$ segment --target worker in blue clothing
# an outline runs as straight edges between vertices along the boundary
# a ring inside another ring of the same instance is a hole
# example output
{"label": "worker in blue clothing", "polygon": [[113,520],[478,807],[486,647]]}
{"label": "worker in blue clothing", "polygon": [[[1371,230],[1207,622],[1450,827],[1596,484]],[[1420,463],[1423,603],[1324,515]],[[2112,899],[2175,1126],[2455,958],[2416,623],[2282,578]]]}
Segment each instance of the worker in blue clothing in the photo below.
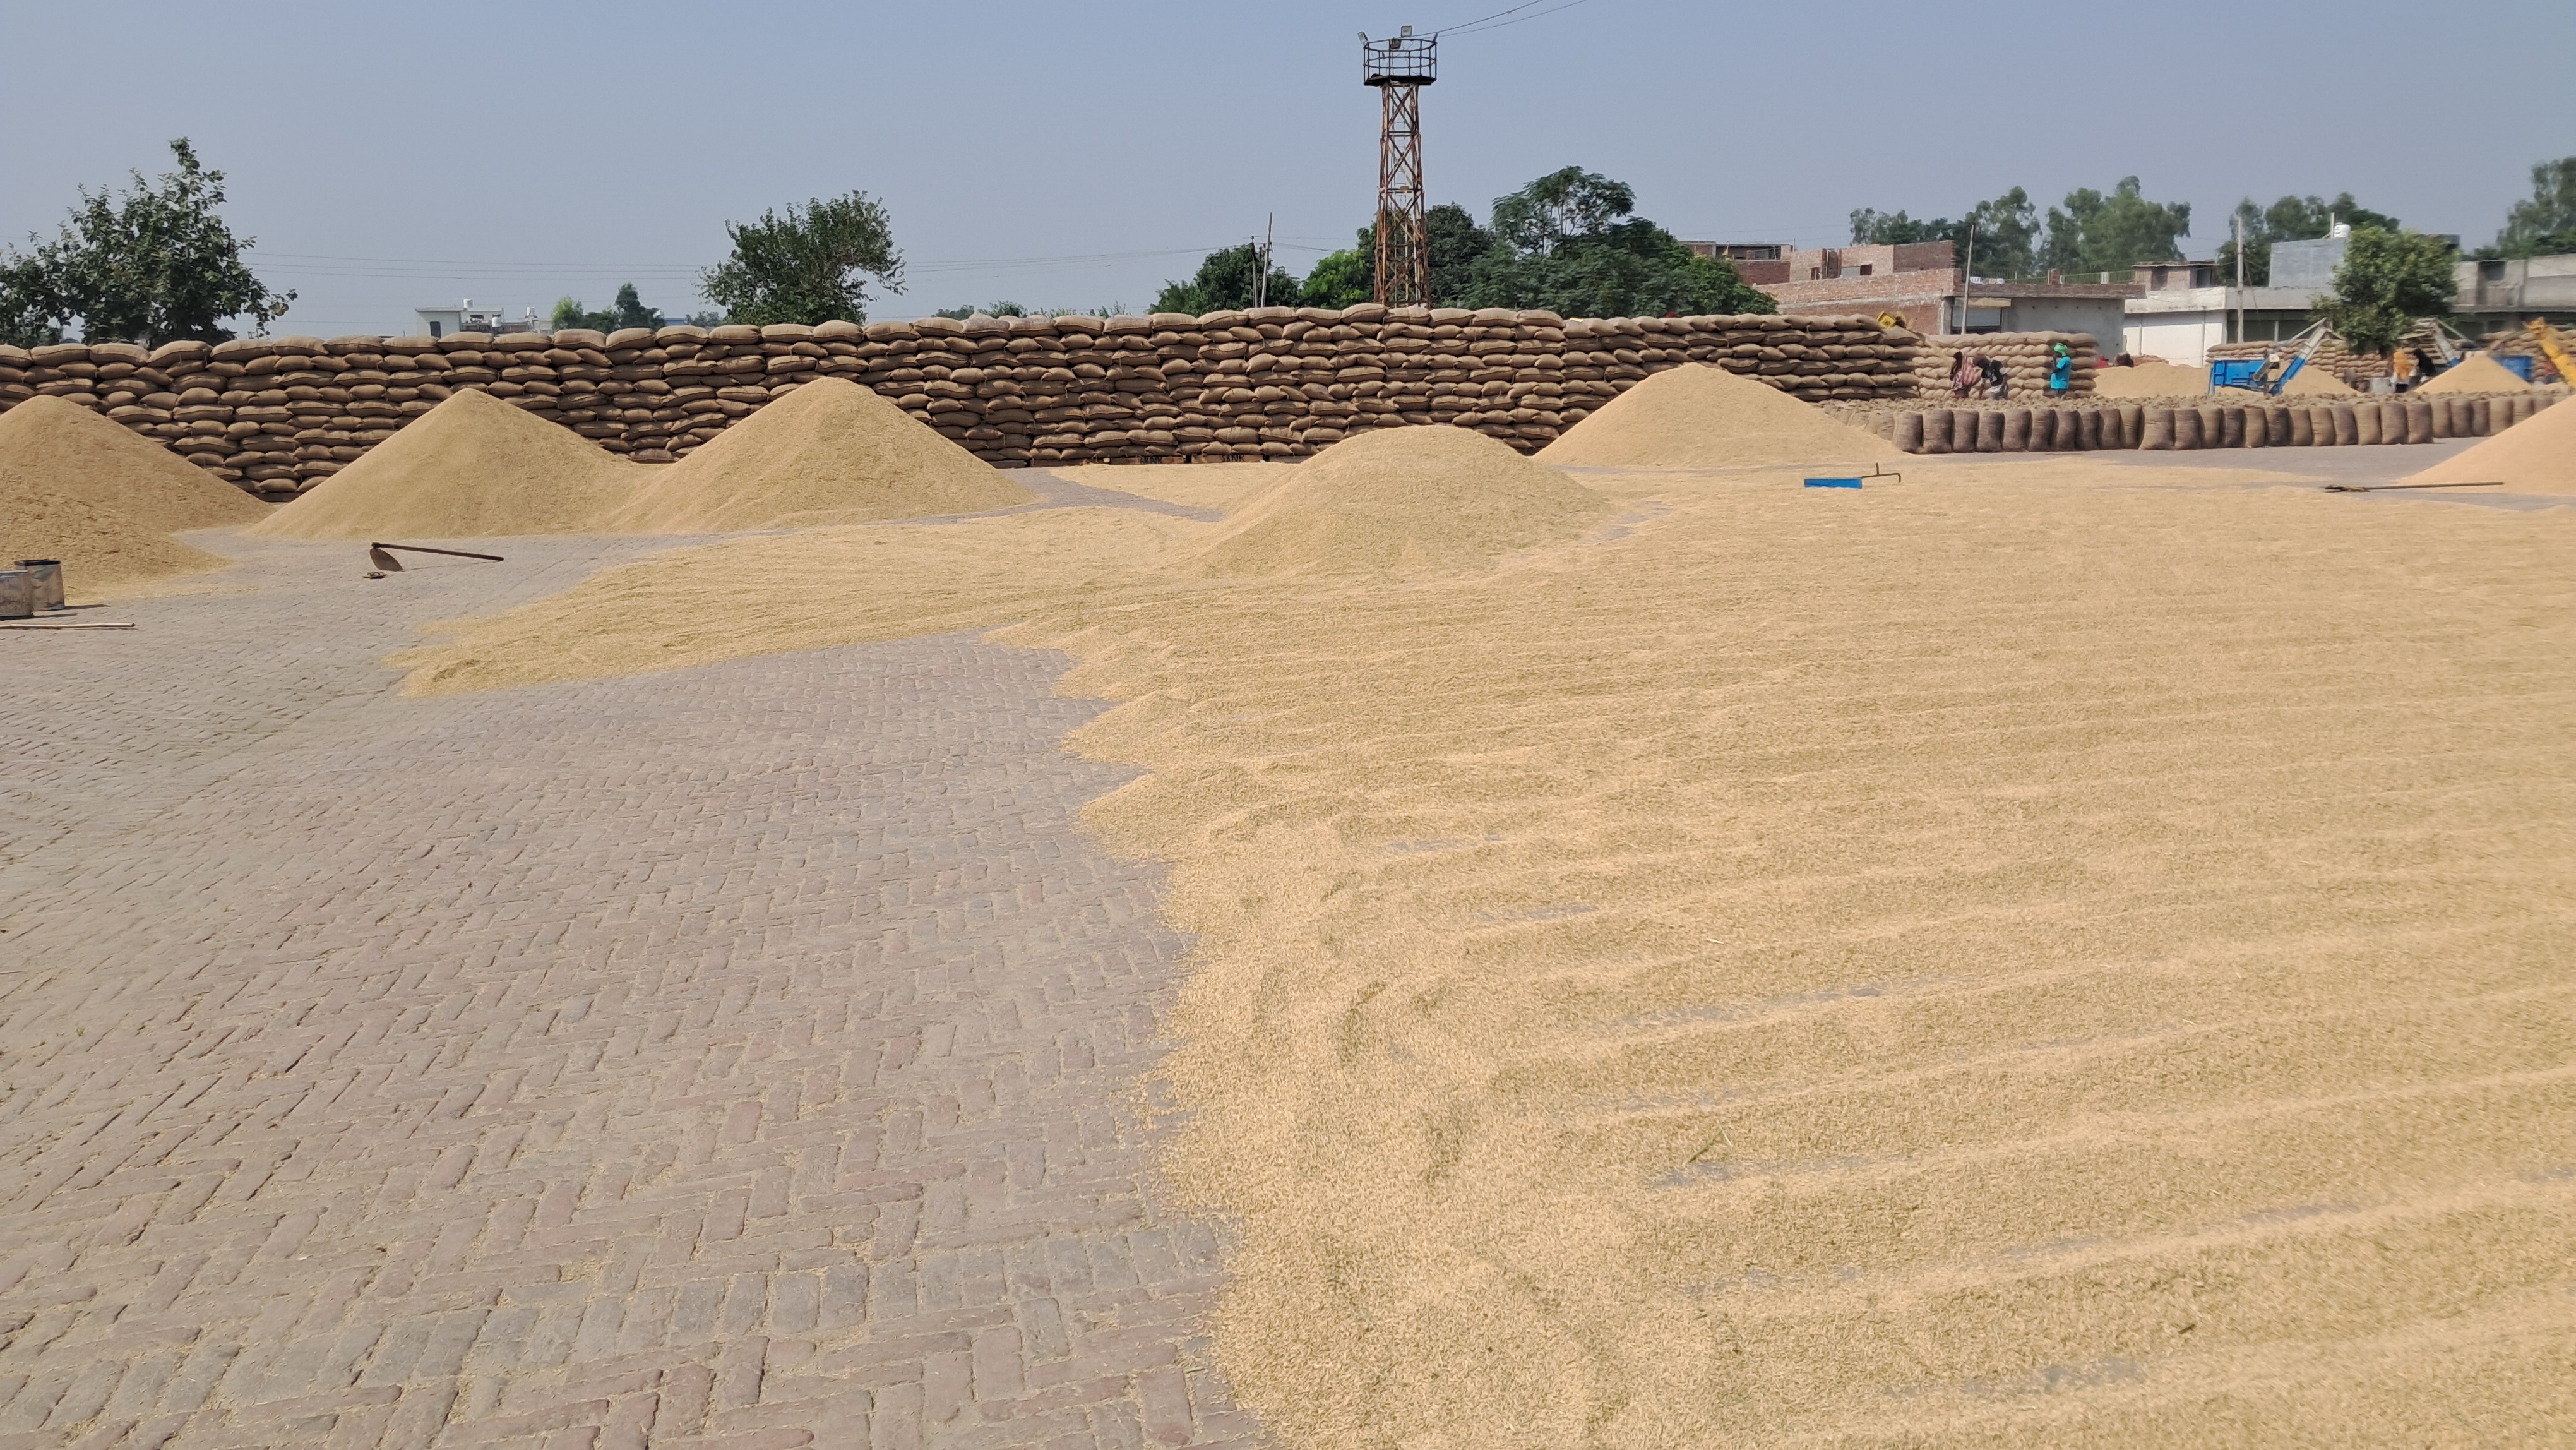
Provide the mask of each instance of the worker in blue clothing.
{"label": "worker in blue clothing", "polygon": [[2065,395],[2071,389],[2072,367],[2071,354],[2066,344],[2062,342],[2054,344],[2047,386],[2053,397]]}

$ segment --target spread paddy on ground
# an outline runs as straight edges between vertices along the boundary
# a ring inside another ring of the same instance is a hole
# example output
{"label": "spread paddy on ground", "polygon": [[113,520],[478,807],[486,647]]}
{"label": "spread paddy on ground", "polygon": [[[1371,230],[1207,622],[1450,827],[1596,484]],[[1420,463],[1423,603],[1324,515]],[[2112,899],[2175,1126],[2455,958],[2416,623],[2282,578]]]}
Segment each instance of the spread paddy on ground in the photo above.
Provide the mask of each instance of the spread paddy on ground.
{"label": "spread paddy on ground", "polygon": [[1431,570],[1209,575],[1203,562],[1290,470],[1086,469],[1083,481],[1239,511],[1225,523],[1085,507],[943,523],[832,527],[674,551],[433,639],[405,658],[416,692],[506,687],[975,626],[1076,659],[1062,690],[1121,701],[1073,744],[1150,772],[1087,811],[1113,849],[1169,863],[1166,917],[1197,941],[1166,1077],[1181,1123],[1164,1166],[1185,1195],[1240,1225],[1213,1351],[1248,1403],[1287,1444],[1425,1446],[2516,1442],[2576,1418],[2564,1350],[2576,1326],[2576,681],[2576,509],[2329,494],[2280,473],[2036,459],[1924,466],[1858,491],[1801,489],[1797,470],[1581,474],[1604,505],[1588,524]]}

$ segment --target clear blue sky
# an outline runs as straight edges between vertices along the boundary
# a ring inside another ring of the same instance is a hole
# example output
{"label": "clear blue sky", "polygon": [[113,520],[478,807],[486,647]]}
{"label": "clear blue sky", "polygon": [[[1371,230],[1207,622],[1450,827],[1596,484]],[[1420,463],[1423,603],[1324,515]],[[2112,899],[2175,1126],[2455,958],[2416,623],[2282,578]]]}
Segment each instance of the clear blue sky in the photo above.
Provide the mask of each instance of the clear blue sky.
{"label": "clear blue sky", "polygon": [[[598,306],[626,279],[667,312],[691,307],[695,270],[724,253],[724,220],[859,187],[890,205],[911,284],[879,317],[1007,297],[1034,305],[1143,304],[1206,250],[1254,234],[1275,210],[1283,261],[1300,273],[1371,214],[1376,174],[1376,96],[1357,82],[1357,32],[1458,26],[1511,2],[1092,4],[258,3],[206,5],[0,0],[0,238],[52,231],[80,185],[166,169],[166,139],[186,133],[231,180],[231,217],[265,278],[302,294],[282,329],[326,334],[410,330],[414,306],[456,299],[543,310],[565,292]],[[2486,241],[2540,159],[2576,153],[2576,113],[2562,84],[2576,49],[2576,3],[2285,3],[2210,7],[1729,4],[1542,0],[1523,22],[1450,38],[1424,109],[1429,189],[1476,211],[1536,174],[1575,163],[1633,184],[1644,213],[1684,236],[1831,244],[1859,205],[1947,215],[2019,183],[2044,203],[2136,173],[2151,197],[2194,205],[2193,254],[2212,252],[2237,198],[2343,190],[2420,228]]]}

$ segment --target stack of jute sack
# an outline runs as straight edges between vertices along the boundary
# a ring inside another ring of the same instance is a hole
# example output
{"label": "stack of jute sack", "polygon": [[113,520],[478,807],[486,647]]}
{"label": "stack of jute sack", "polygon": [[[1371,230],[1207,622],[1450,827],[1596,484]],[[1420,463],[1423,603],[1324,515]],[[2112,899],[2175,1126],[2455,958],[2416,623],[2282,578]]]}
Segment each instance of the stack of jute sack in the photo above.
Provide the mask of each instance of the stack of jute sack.
{"label": "stack of jute sack", "polygon": [[1951,398],[1953,354],[1990,358],[2004,366],[2008,398],[2042,400],[2050,396],[2048,382],[2056,345],[2065,344],[2072,360],[2069,393],[2081,396],[2091,393],[2099,357],[2094,337],[2081,333],[2033,332],[1927,336],[1921,339],[1915,363],[1915,395],[1925,399]]}
{"label": "stack of jute sack", "polygon": [[1456,423],[1533,452],[1628,386],[1661,369],[1698,362],[1753,376],[1807,401],[1870,402],[1913,396],[1917,339],[1860,317],[1738,316],[1567,320],[1549,312],[1361,307],[1337,310],[1272,308],[1191,316],[924,319],[914,322],[698,327],[396,338],[287,336],[143,348],[114,343],[0,350],[0,408],[37,393],[65,397],[159,440],[211,472],[263,493],[291,493],[328,476],[458,389],[479,389],[640,462],[672,461],[791,388],[823,375],[861,382],[993,464],[1302,456],[1360,430],[1409,424]]}
{"label": "stack of jute sack", "polygon": [[2005,404],[1882,412],[1865,423],[1905,451],[1924,454],[2125,449],[2159,451],[2228,448],[2359,446],[2431,442],[2454,437],[2486,437],[2501,433],[2568,396],[2565,388],[2548,388],[2517,395],[2433,396],[2331,403],[2166,405],[2151,403],[2024,407]]}
{"label": "stack of jute sack", "polygon": [[1626,387],[1661,368],[1700,361],[1759,376],[1801,397],[1879,397],[1906,385],[1913,340],[1862,320],[1755,317],[1567,320],[1550,313],[1362,306],[1339,310],[1271,308],[1193,316],[932,319],[869,325],[862,381],[984,457],[1041,463],[1157,458],[1294,457],[1370,428],[1437,423],[1471,428],[1533,452]]}

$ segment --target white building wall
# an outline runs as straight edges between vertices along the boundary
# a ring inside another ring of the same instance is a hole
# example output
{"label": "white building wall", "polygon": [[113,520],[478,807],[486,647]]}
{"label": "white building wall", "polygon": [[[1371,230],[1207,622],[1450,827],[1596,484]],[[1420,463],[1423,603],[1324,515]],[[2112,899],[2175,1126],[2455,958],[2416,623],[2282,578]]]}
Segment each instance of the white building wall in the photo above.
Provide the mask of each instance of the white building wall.
{"label": "white building wall", "polygon": [[2226,312],[2225,311],[2133,313],[2127,316],[2124,330],[2125,342],[2120,350],[2138,356],[2153,356],[2178,365],[2197,366],[2206,362],[2208,348],[2225,342],[2229,323]]}
{"label": "white building wall", "polygon": [[2046,299],[2016,298],[2001,319],[2005,330],[2015,332],[2049,331],[2092,335],[2098,354],[2113,355],[2124,350],[2123,299]]}

